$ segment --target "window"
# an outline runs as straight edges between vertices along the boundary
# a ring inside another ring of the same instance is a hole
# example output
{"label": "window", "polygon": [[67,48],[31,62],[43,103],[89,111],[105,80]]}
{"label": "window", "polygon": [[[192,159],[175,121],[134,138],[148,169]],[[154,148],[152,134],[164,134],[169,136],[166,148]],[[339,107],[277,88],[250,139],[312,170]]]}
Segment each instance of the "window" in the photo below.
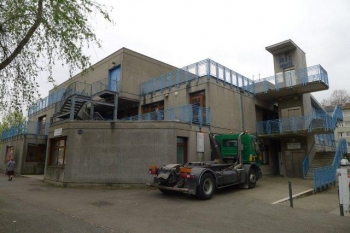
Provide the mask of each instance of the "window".
{"label": "window", "polygon": [[42,116],[38,118],[38,128],[37,133],[41,135],[45,135],[46,133],[45,134],[46,124],[46,115],[44,116]]}
{"label": "window", "polygon": [[65,163],[66,142],[66,137],[63,137],[59,138],[55,138],[51,140],[50,148],[51,148],[50,156],[49,165],[54,165],[63,166]]}
{"label": "window", "polygon": [[192,105],[193,111],[193,122],[198,122],[202,119],[202,123],[206,123],[206,113],[207,112],[203,111],[201,117],[199,114],[199,107],[204,108],[205,108],[205,91],[199,91],[201,92],[191,93],[190,96],[190,104]]}
{"label": "window", "polygon": [[164,101],[160,101],[158,102],[157,102],[145,105],[142,106],[142,114],[149,113],[150,113],[150,120],[164,120],[164,115],[162,110],[164,110]]}
{"label": "window", "polygon": [[237,147],[237,143],[238,144],[236,139],[225,139],[227,140],[223,140],[223,147]]}
{"label": "window", "polygon": [[44,162],[45,160],[46,145],[44,144],[38,144],[28,143],[27,151],[26,162]]}
{"label": "window", "polygon": [[346,136],[350,136],[350,132],[346,132]]}

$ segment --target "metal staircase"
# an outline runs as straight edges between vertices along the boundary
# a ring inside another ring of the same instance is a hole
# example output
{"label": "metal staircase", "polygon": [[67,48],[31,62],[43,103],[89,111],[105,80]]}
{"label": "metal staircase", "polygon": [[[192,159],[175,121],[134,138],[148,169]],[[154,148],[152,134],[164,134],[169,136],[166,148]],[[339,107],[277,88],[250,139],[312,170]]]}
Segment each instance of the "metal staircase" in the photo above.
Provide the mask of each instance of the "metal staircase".
{"label": "metal staircase", "polygon": [[[51,119],[51,123],[66,119],[82,119],[78,115],[83,106],[88,103],[108,106],[113,108],[117,102],[111,103],[106,100],[111,100],[119,91],[119,82],[116,81],[116,85],[112,85],[113,89],[110,88],[108,84],[109,84],[108,79],[100,80],[94,83],[90,84],[79,82],[79,81],[71,83],[67,88],[62,97],[60,101],[55,104],[55,112]],[[105,118],[99,115],[95,117],[95,113],[93,118],[97,118],[100,120]]]}

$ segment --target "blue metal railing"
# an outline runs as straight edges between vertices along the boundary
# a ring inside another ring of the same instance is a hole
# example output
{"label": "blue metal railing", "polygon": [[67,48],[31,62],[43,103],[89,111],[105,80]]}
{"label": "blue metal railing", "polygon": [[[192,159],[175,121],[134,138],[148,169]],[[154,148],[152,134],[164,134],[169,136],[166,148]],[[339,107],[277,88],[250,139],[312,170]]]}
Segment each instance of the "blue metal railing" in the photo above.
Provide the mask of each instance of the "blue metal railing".
{"label": "blue metal railing", "polygon": [[193,124],[194,123],[198,124],[200,128],[204,125],[210,126],[211,122],[211,113],[210,108],[205,108],[189,104],[191,105],[186,105],[174,108],[165,109],[163,110],[159,110],[139,115],[123,118],[122,121],[180,121],[180,122]]}
{"label": "blue metal railing", "polygon": [[313,132],[318,129],[322,129],[326,131],[331,131],[335,128],[338,121],[343,120],[343,116],[341,108],[337,105],[333,112],[332,116],[326,113],[325,111],[310,115],[306,116],[295,117],[287,118],[283,118],[265,121],[258,121],[256,124],[257,134],[273,134],[280,133],[278,134],[288,133],[292,133],[290,132],[296,133],[302,130],[308,130],[309,132]]}
{"label": "blue metal railing", "polygon": [[[64,101],[70,96],[74,94],[81,94],[86,96],[90,96],[95,94],[104,90],[109,90],[119,92],[120,88],[120,81],[112,81],[108,79],[102,79],[91,84],[87,84],[82,82],[77,81],[70,84],[66,89],[62,88],[52,93],[48,96],[39,100],[28,108],[28,116],[32,116],[37,112],[42,110],[52,105],[52,104],[56,104],[55,107],[56,110],[61,107],[62,99],[64,103]],[[110,83],[112,82],[116,82],[116,84]]]}
{"label": "blue metal railing", "polygon": [[42,110],[50,106],[51,105],[56,103],[60,101],[65,91],[65,89],[63,88],[52,93],[48,96],[39,100],[34,104],[28,107],[28,116],[30,116],[36,113],[37,112]]}
{"label": "blue metal railing", "polygon": [[305,178],[307,173],[309,169],[310,162],[309,155],[306,155],[302,165],[303,173],[303,178]]}
{"label": "blue metal railing", "polygon": [[[117,92],[119,92],[120,88],[120,81],[112,81],[108,79],[103,79],[90,84],[84,83],[77,81],[70,84],[67,88],[65,92],[64,92],[60,101],[56,103],[55,108],[55,113],[59,112],[61,108],[67,99],[71,96],[75,94],[78,94],[89,97],[98,93],[105,90]],[[112,84],[111,82],[116,82],[116,84]]]}
{"label": "blue metal railing", "polygon": [[317,81],[325,83],[328,87],[328,75],[324,68],[320,65],[316,65],[309,67],[298,70],[294,70],[276,74],[272,76],[260,79],[254,83],[256,88],[255,93],[262,93],[262,92],[266,93],[270,90],[278,90],[281,88],[291,88],[296,85],[301,85],[305,86],[309,83]]}
{"label": "blue metal railing", "polygon": [[193,80],[198,82],[200,78],[205,78],[209,79],[213,77],[219,82],[232,88],[240,88],[254,94],[254,81],[224,66],[210,59],[206,59],[201,61],[173,71],[151,79],[141,83],[141,95],[147,95],[159,91],[163,92],[166,89],[170,89],[174,87],[179,88],[181,83],[187,83]]}
{"label": "blue metal railing", "polygon": [[287,87],[291,88],[296,85],[300,84],[304,86],[314,81],[322,82],[328,85],[328,75],[321,65],[317,65],[298,70],[289,71],[254,81],[220,64],[210,59],[206,59],[201,61],[173,71],[148,80],[141,84],[141,95],[147,95],[159,91],[163,92],[166,89],[179,88],[181,83],[187,83],[193,80],[199,81],[200,78],[215,78],[217,83],[219,82],[232,88],[241,88],[253,94],[260,93],[265,93],[271,90],[278,90]]}
{"label": "blue metal railing", "polygon": [[49,125],[49,123],[37,122],[30,122],[26,121],[16,126],[14,126],[8,129],[3,131],[1,135],[1,140],[9,139],[18,135],[25,135],[29,134],[40,135],[48,135]]}
{"label": "blue metal railing", "polygon": [[333,162],[331,166],[328,166],[314,169],[313,171],[314,183],[314,190],[315,194],[316,192],[335,184],[336,180],[336,170],[339,166],[340,165],[340,161],[343,157],[344,154],[347,154],[347,141],[344,139],[340,139],[337,148]]}
{"label": "blue metal railing", "polygon": [[333,133],[328,133],[330,134],[319,134],[315,135],[315,140],[316,144],[322,151],[326,151],[326,148],[332,148],[334,149],[336,145],[335,142],[335,138]]}

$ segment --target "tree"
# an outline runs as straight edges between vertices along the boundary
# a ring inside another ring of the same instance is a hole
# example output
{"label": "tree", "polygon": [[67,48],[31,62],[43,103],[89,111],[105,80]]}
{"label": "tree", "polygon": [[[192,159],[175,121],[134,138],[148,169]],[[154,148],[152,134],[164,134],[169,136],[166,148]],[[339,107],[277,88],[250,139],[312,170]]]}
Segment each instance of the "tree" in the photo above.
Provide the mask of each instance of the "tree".
{"label": "tree", "polygon": [[49,74],[47,79],[50,83],[54,83],[52,72],[53,66],[57,60],[61,61],[63,65],[68,64],[71,76],[75,69],[85,70],[90,66],[89,57],[83,53],[83,48],[88,48],[93,45],[100,47],[100,42],[97,38],[91,25],[93,21],[98,16],[102,16],[108,23],[113,23],[105,6],[98,3],[93,0],[0,0],[0,106],[0,110],[9,106],[19,110],[23,104],[29,104],[34,102],[39,95],[38,90],[37,76],[40,71],[48,71]]}
{"label": "tree", "polygon": [[5,115],[2,119],[2,122],[0,122],[0,136],[2,132],[9,129],[13,127],[20,128],[20,127],[25,121],[26,120],[22,112],[18,111],[13,111],[15,112],[10,112]]}
{"label": "tree", "polygon": [[350,103],[350,96],[346,90],[334,90],[331,95],[328,99],[323,99],[321,102],[322,105],[329,105],[333,106],[338,105],[344,105],[342,104]]}

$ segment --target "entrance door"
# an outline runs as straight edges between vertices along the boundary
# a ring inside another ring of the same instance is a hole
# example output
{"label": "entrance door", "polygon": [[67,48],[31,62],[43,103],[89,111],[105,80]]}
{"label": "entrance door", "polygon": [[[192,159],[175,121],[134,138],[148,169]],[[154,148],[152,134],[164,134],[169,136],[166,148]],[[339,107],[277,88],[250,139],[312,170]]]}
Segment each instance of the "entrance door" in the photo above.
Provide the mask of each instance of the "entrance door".
{"label": "entrance door", "polygon": [[[282,127],[283,125],[283,131],[292,131],[293,129],[293,123],[292,118],[299,117],[301,116],[301,108],[302,107],[298,106],[296,107],[281,109],[281,117],[283,120]],[[299,130],[300,126],[298,125],[299,121],[297,119],[297,124],[295,125]]]}
{"label": "entrance door", "polygon": [[114,68],[109,71],[109,81],[108,86],[109,90],[114,91],[119,91],[118,85],[117,85],[120,80],[120,66]]}
{"label": "entrance door", "polygon": [[188,162],[187,153],[187,138],[179,137],[177,137],[177,159],[176,163],[179,164],[184,164]]}
{"label": "entrance door", "polygon": [[303,178],[302,168],[302,164],[304,157],[305,154],[304,151],[286,151],[285,154],[286,154],[285,158],[286,164],[286,175],[289,177]]}

